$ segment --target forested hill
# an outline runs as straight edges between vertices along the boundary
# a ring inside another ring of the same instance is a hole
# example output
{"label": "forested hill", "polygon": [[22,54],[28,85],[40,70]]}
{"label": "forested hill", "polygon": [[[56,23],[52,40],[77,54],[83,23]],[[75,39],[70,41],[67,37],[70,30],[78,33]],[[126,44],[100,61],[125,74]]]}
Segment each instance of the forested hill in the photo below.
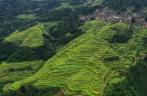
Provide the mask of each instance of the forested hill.
{"label": "forested hill", "polygon": [[[80,14],[84,12],[84,13],[93,12],[93,10],[91,11],[87,8],[93,6],[98,5],[101,0],[79,0],[81,1],[75,0],[0,0],[0,36],[0,40],[4,39],[4,37],[8,36],[8,35],[16,30],[22,31],[27,29],[35,25],[37,25],[38,22],[42,22],[59,21],[63,21],[64,16],[65,17],[68,17],[73,11],[74,7],[78,12],[76,13]],[[84,6],[86,7],[83,7]]]}
{"label": "forested hill", "polygon": [[136,11],[143,8],[147,6],[147,0],[104,0],[103,5],[106,6],[107,6],[115,10],[122,11],[126,11],[128,7],[134,7],[133,10],[134,11]]}

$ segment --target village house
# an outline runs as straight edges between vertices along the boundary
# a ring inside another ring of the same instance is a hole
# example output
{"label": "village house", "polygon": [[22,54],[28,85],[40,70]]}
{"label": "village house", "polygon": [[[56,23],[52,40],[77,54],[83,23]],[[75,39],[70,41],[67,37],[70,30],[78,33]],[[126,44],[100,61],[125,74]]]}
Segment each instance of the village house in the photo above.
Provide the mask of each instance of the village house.
{"label": "village house", "polygon": [[122,12],[118,15],[115,14],[118,13],[114,11],[109,9],[108,7],[104,8],[102,10],[96,9],[94,13],[93,14],[89,14],[84,16],[82,16],[79,18],[83,21],[94,19],[99,20],[105,20],[105,22],[114,22],[112,23],[119,22],[124,22],[131,23],[133,17],[134,19],[135,17],[135,21],[138,22],[143,23],[140,25],[135,25],[135,24],[130,27],[137,29],[140,28],[147,28],[147,22],[145,22],[144,17],[146,15],[147,11],[147,9],[144,9],[138,12],[136,12],[132,14],[126,12]]}

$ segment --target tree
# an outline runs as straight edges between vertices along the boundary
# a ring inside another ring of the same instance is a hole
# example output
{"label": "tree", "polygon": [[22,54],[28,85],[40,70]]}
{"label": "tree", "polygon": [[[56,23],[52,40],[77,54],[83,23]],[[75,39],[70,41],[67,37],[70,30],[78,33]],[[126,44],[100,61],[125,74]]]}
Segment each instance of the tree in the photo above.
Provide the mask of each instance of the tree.
{"label": "tree", "polygon": [[135,23],[136,20],[135,17],[132,17],[131,19],[131,23]]}

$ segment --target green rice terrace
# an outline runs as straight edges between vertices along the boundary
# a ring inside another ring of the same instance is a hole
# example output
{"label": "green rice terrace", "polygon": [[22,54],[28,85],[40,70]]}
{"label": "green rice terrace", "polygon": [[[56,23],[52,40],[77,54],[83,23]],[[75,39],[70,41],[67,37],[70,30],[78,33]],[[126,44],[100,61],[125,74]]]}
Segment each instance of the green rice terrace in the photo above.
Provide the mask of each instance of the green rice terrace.
{"label": "green rice terrace", "polygon": [[64,2],[60,4],[62,5],[58,7],[55,9],[67,8],[68,7],[72,8],[84,6],[91,6],[100,5],[102,2],[102,0],[87,0],[86,2],[83,0],[82,2],[82,0],[77,2],[77,1],[72,0],[68,0],[68,2]]}
{"label": "green rice terrace", "polygon": [[5,37],[5,41],[15,43],[21,46],[25,46],[34,47],[41,46],[42,45],[44,41],[43,42],[43,37],[42,36],[44,28],[43,24],[39,23],[39,24],[28,29],[24,31],[20,32],[15,32],[6,38]]}
{"label": "green rice terrace", "polygon": [[[22,78],[18,76],[13,72],[6,76],[1,76],[4,78],[0,78],[0,82],[3,79],[11,79],[11,75],[12,76],[16,77],[13,83],[9,82],[4,86],[3,90],[7,91],[10,90],[17,90],[22,86],[28,84],[32,84],[37,87],[41,86],[48,87],[60,87],[65,95],[76,96],[105,96],[105,89],[107,88],[107,84],[115,84],[121,82],[126,78],[125,75],[132,67],[136,66],[137,61],[144,58],[146,54],[147,50],[141,50],[143,43],[143,38],[147,37],[146,33],[146,29],[141,29],[133,30],[132,38],[127,41],[128,42],[122,43],[114,42],[112,43],[110,42],[113,38],[115,34],[118,34],[116,28],[120,32],[119,34],[126,34],[122,32],[131,29],[124,23],[117,23],[113,24],[109,23],[105,24],[102,21],[94,20],[91,21],[87,21],[84,25],[79,28],[86,32],[86,33],[80,36],[69,43],[66,46],[50,59],[46,61],[41,69],[32,76],[33,71],[27,74],[27,78],[24,77]],[[4,40],[12,42],[20,41],[20,46],[38,46],[42,44],[43,40],[41,36],[42,32],[42,27],[44,27],[40,24],[25,31],[19,33],[13,34]],[[43,63],[40,61],[36,61],[25,64],[30,64],[31,69]],[[0,69],[3,68],[0,72],[8,72],[2,71],[10,65],[3,63],[0,67]],[[9,67],[9,71],[17,70],[18,62],[15,66]],[[22,64],[22,69],[26,66]],[[23,38],[24,35],[28,35],[27,37]],[[24,70],[24,74],[28,71]],[[135,55],[138,54],[138,57]]]}
{"label": "green rice terrace", "polygon": [[[12,63],[2,62],[0,66],[0,75],[1,73],[0,78],[1,76],[0,81],[0,82],[5,81],[3,80],[10,81],[12,80],[13,81],[15,80],[24,78],[33,74],[31,73],[34,73],[36,69],[37,71],[38,69],[43,63],[43,61],[33,61],[31,62],[24,62],[14,63],[14,62]],[[20,74],[19,75],[17,71],[19,71],[21,70]],[[33,70],[34,68],[35,70]],[[11,66],[12,65],[14,66]],[[28,69],[30,70],[27,70]]]}

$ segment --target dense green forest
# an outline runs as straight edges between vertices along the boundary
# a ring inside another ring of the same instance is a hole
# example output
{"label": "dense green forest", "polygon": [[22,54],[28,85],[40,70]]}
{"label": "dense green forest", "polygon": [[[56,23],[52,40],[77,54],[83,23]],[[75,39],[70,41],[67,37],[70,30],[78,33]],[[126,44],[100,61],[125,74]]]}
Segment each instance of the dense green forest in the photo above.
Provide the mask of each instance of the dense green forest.
{"label": "dense green forest", "polygon": [[[6,0],[1,0],[0,3],[0,22],[0,38],[2,41],[2,37],[3,38],[16,30],[17,30],[21,31],[26,29],[37,24],[39,22],[59,21],[63,21],[64,18],[68,17],[72,14],[73,14],[73,9],[66,7],[68,8],[62,8],[58,10],[55,9],[56,7],[61,6],[62,0],[42,0],[38,1],[30,0],[10,0],[4,1]],[[82,14],[86,14],[94,12],[96,6],[92,7],[82,7],[82,6],[75,9],[78,11],[74,12],[77,15]],[[33,18],[28,18],[20,19],[16,17],[22,14],[29,15],[33,15]],[[67,2],[72,3],[77,2],[72,0]],[[84,4],[85,0],[80,0],[81,4],[83,2]],[[77,19],[79,18],[73,17]],[[74,3],[73,6],[75,5]],[[64,1],[66,2],[68,1]]]}
{"label": "dense green forest", "polygon": [[[2,40],[0,47],[0,59],[1,61],[5,60],[10,62],[11,61],[20,61],[35,60],[39,59],[46,60],[51,57],[56,53],[56,48],[62,45],[65,45],[72,40],[85,32],[81,31],[83,30],[78,29],[78,27],[85,23],[84,22],[79,20],[79,15],[86,14],[88,14],[94,12],[96,8],[101,8],[100,6],[86,7],[79,7],[74,10],[70,8],[69,7],[56,10],[53,9],[57,7],[61,4],[61,0],[45,0],[41,1],[25,0],[9,0],[6,2],[2,0],[0,3],[1,7],[0,12],[2,13],[0,17],[2,19],[0,19],[2,23],[0,23],[0,35],[1,40],[16,30],[19,30],[19,32],[23,31],[33,26],[38,24],[40,22],[48,22],[57,21],[58,23],[59,24],[53,26],[49,29],[47,25],[45,25],[45,31],[46,31],[51,35],[43,34],[44,40],[44,45],[36,48],[19,47],[17,44],[13,44],[8,42],[3,42]],[[35,16],[38,18],[30,19],[19,19],[15,17],[21,14],[36,14]],[[72,2],[76,2],[74,1],[69,1],[69,3]],[[72,35],[67,36],[65,35],[70,34]],[[10,12],[9,8],[10,9],[12,10]]]}
{"label": "dense green forest", "polygon": [[[1,21],[0,26],[1,31],[0,29],[1,38],[3,37],[1,36],[6,36],[11,33],[15,31],[16,29],[23,30],[28,28],[36,24],[35,22],[39,20],[20,20],[15,17],[21,14],[37,14],[37,13],[41,15],[45,13],[44,11],[47,10],[49,10],[56,6],[57,6],[61,3],[59,1],[55,0],[45,0],[38,2],[39,1],[27,0],[10,0],[4,1],[6,0],[1,0],[0,3],[0,23]],[[35,10],[38,8],[39,8],[39,10]]]}
{"label": "dense green forest", "polygon": [[114,10],[121,11],[127,11],[127,8],[132,7],[133,7],[132,11],[134,11],[134,12],[139,10],[147,6],[147,1],[145,0],[128,0],[130,1],[126,0],[104,0],[103,2],[103,6],[108,7]]}

